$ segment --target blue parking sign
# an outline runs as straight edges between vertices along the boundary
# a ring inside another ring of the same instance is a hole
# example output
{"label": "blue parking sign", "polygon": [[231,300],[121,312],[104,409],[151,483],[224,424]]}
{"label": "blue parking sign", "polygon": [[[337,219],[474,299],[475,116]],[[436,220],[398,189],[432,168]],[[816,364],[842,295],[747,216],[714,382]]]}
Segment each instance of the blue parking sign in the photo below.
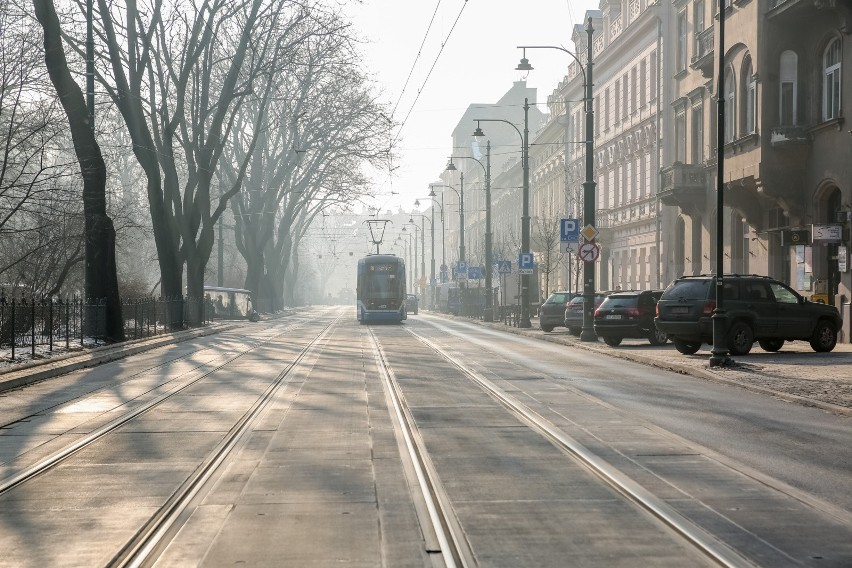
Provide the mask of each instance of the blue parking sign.
{"label": "blue parking sign", "polygon": [[534,266],[534,257],[533,253],[520,253],[519,256],[518,267],[519,265],[519,273],[524,274],[532,274]]}
{"label": "blue parking sign", "polygon": [[564,218],[560,220],[560,242],[579,242],[579,224],[578,219],[572,219]]}

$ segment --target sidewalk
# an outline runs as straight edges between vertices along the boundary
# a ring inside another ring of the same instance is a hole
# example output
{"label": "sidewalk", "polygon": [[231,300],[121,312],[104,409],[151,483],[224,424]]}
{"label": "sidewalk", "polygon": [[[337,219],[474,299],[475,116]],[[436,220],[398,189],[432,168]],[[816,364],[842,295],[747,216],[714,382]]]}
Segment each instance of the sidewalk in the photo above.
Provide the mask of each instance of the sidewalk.
{"label": "sidewalk", "polygon": [[85,368],[95,366],[159,347],[176,343],[224,331],[236,326],[231,322],[217,322],[203,327],[171,333],[163,334],[144,339],[134,340],[82,350],[68,352],[44,359],[17,364],[9,364],[0,368],[0,393],[29,384]]}
{"label": "sidewalk", "polygon": [[539,329],[537,319],[533,319],[531,329],[521,329],[498,323],[479,323],[514,333],[628,360],[704,379],[725,383],[804,405],[817,407],[835,413],[852,416],[852,343],[839,343],[831,353],[815,353],[806,341],[787,342],[778,353],[764,352],[756,343],[749,355],[732,357],[733,363],[730,367],[708,367],[712,346],[706,344],[696,355],[684,355],[678,352],[671,343],[661,346],[652,346],[645,340],[625,339],[619,347],[610,347],[601,342],[582,342],[563,328],[556,328],[552,333],[545,333]]}

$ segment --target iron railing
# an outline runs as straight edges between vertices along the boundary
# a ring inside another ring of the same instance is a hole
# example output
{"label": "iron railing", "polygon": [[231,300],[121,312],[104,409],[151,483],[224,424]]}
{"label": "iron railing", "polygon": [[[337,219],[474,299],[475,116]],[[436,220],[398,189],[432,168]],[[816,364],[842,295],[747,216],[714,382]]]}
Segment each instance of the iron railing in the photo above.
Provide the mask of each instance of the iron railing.
{"label": "iron railing", "polygon": [[[106,304],[102,301],[84,301],[78,298],[65,299],[33,298],[10,299],[0,295],[0,351],[10,349],[12,361],[22,351],[29,351],[32,357],[36,358],[36,351],[52,351],[56,348],[69,349],[96,346],[107,342],[104,333],[106,326]],[[213,307],[206,299],[198,300],[187,298],[145,298],[122,301],[122,314],[125,338],[129,340],[143,338],[187,328],[193,322],[203,326],[210,323],[213,317]]]}

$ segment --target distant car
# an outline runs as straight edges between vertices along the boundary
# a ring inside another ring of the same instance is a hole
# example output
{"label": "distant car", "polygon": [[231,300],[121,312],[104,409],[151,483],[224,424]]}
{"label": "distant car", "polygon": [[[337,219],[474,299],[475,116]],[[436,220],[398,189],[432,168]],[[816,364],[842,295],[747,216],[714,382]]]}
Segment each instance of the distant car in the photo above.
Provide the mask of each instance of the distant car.
{"label": "distant car", "polygon": [[[764,351],[774,352],[780,350],[785,341],[798,340],[809,341],[813,351],[828,352],[834,349],[841,324],[841,318],[836,308],[808,301],[785,284],[768,276],[752,275],[724,275],[723,280],[723,305],[726,316],[726,328],[724,332],[728,350],[733,355],[748,354],[756,340]],[[712,275],[680,277],[667,287],[657,305],[656,327],[667,334],[681,354],[695,354],[703,343],[712,343],[713,338],[711,317],[716,307],[716,277]]]}
{"label": "distant car", "polygon": [[556,327],[560,327],[565,326],[565,310],[570,300],[578,295],[577,293],[562,291],[558,291],[551,294],[541,306],[539,310],[539,326],[545,332],[551,332]]}
{"label": "distant car", "polygon": [[418,314],[419,301],[417,296],[413,294],[407,294],[405,301],[406,312],[414,315]]}
{"label": "distant car", "polygon": [[[567,327],[570,334],[577,336],[581,334],[583,323],[583,313],[584,297],[580,295],[572,299],[566,307],[563,318],[565,327]],[[598,308],[609,293],[610,292],[596,292],[594,298],[594,309]]]}
{"label": "distant car", "polygon": [[609,346],[617,346],[626,338],[634,338],[647,339],[651,345],[661,345],[667,342],[666,334],[657,330],[654,321],[657,303],[663,292],[662,290],[648,290],[644,291],[631,291],[615,292],[606,297],[594,314],[594,331]]}

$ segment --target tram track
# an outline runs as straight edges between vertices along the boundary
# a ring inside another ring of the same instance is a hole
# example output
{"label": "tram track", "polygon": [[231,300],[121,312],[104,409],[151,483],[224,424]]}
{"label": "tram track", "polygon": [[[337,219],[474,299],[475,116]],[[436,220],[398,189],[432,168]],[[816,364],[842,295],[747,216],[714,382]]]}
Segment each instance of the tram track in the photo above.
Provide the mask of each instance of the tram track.
{"label": "tram track", "polygon": [[407,332],[475,383],[522,422],[573,458],[614,490],[669,529],[674,534],[692,547],[702,556],[719,566],[730,567],[756,566],[755,564],[679,513],[643,487],[581,444],[516,398],[427,338],[406,327]]}
{"label": "tram track", "polygon": [[251,428],[277,393],[288,377],[328,334],[340,318],[337,317],[323,328],[294,358],[275,378],[247,411],[239,419],[214,449],[172,495],[164,505],[151,517],[107,564],[110,568],[138,567],[151,565],[169,541],[169,536],[175,533],[185,512],[191,508],[193,503],[201,494],[205,485],[226,461],[243,437]]}
{"label": "tram track", "polygon": [[394,372],[385,355],[372,329],[369,329],[369,336],[377,367],[387,396],[390,400],[395,429],[401,438],[405,453],[401,456],[408,466],[407,470],[413,475],[412,486],[417,486],[420,492],[416,499],[425,506],[426,512],[421,512],[421,527],[432,529],[424,536],[429,554],[440,554],[445,566],[449,568],[476,566],[475,558],[458,520],[453,513],[449,497],[443,488],[435,467],[430,459],[424,443],[419,435],[413,418],[405,402],[403,394],[396,380]]}
{"label": "tram track", "polygon": [[[221,440],[208,453],[157,509],[126,542],[116,543],[117,552],[106,565],[111,566],[138,566],[151,565],[186,518],[185,514],[206,483],[226,460],[245,433],[249,430],[290,375],[325,336],[340,318],[336,317],[330,322],[325,323],[318,332],[312,332],[312,338],[296,352],[290,361],[270,382],[251,405],[224,434]],[[100,441],[154,409],[179,395],[254,351],[292,332],[295,326],[287,327],[259,340],[189,380],[171,379],[171,383],[180,382],[167,391],[95,429],[86,435],[0,481],[0,496],[11,496],[18,489],[57,469],[60,465],[70,461],[76,454]],[[184,378],[194,370],[180,374]]]}
{"label": "tram track", "polygon": [[[301,322],[284,329],[269,338],[259,341],[188,381],[180,382],[184,378],[209,364],[209,361],[196,366],[156,387],[161,388],[170,383],[178,383],[166,392],[106,423],[74,442],[56,451],[14,474],[8,476],[0,482],[0,496],[50,470],[71,456],[141,415],[158,406],[230,364],[236,360],[281,336],[285,335],[305,322]],[[157,365],[135,374],[115,384],[125,384],[129,381],[163,365]],[[106,386],[88,393],[85,397],[111,387]],[[72,400],[64,402],[63,405],[72,404],[84,397],[78,397]],[[162,364],[171,364],[173,360]]]}

